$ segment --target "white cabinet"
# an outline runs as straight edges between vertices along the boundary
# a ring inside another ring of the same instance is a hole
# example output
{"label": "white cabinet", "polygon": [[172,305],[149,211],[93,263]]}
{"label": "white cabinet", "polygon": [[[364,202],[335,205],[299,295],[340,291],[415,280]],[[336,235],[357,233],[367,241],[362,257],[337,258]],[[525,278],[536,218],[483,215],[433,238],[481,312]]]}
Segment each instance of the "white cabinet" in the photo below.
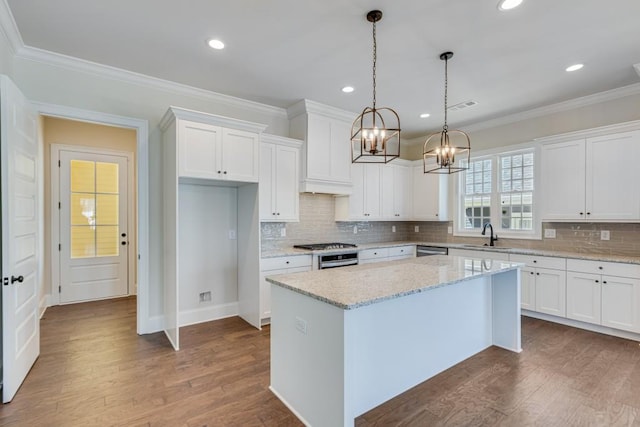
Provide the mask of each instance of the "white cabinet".
{"label": "white cabinet", "polygon": [[566,259],[562,258],[533,256],[525,255],[511,254],[508,259],[512,262],[520,262],[526,265],[522,270],[521,279],[521,308],[562,317],[566,316]]}
{"label": "white cabinet", "polygon": [[352,121],[358,115],[304,99],[287,110],[290,121],[290,136],[305,141],[302,151],[301,183],[299,188],[303,192],[312,192],[347,195],[351,193],[351,158],[350,137]]}
{"label": "white cabinet", "polygon": [[178,173],[179,177],[236,181],[241,182],[258,182],[259,176],[259,133],[227,128],[209,123],[178,119],[177,123],[178,141]]}
{"label": "white cabinet", "polygon": [[300,149],[302,141],[270,135],[263,134],[261,144],[260,167],[260,221],[292,222],[299,221],[299,194],[298,190]]}
{"label": "white cabinet", "polygon": [[411,258],[415,257],[415,245],[407,245],[405,246],[400,246],[377,248],[367,249],[359,251],[358,254],[359,264],[365,264],[386,261],[391,261]]}
{"label": "white cabinet", "polygon": [[382,220],[381,190],[381,164],[360,164],[356,163],[351,165],[353,181],[353,188],[351,196],[337,196],[335,202],[335,217],[336,221],[371,220]]}
{"label": "white cabinet", "polygon": [[261,259],[260,274],[260,311],[262,324],[267,323],[271,316],[271,283],[264,279],[268,276],[273,276],[279,274],[286,274],[311,271],[312,267],[312,255],[293,255],[278,257]]}
{"label": "white cabinet", "polygon": [[381,186],[382,218],[386,220],[406,220],[411,219],[412,207],[412,172],[411,168],[399,159],[388,164],[380,165],[381,171]]}
{"label": "white cabinet", "polygon": [[640,181],[640,170],[637,166],[640,161],[640,131],[629,132],[553,143],[546,143],[542,145],[541,167],[543,172],[541,176],[542,220],[624,221],[640,221],[640,186],[633,184]]}
{"label": "white cabinet", "polygon": [[568,287],[567,292],[568,317],[617,329],[640,333],[640,265],[568,259],[567,264]]}
{"label": "white cabinet", "polygon": [[419,221],[448,221],[448,176],[443,174],[424,174],[424,166],[422,161],[415,161],[412,167],[412,212],[411,219]]}

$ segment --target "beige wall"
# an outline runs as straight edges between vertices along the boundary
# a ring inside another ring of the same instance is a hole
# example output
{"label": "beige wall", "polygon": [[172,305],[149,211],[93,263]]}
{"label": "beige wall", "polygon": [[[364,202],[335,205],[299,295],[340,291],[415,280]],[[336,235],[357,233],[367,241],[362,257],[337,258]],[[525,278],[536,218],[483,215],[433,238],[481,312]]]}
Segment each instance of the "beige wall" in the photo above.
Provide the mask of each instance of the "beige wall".
{"label": "beige wall", "polygon": [[[131,153],[133,157],[134,177],[134,200],[136,200],[135,190],[137,173],[135,156],[137,135],[135,130],[75,121],[49,117],[41,117],[41,133],[44,146],[44,175],[45,179],[44,212],[45,222],[44,226],[45,262],[45,283],[51,283],[51,294],[58,285],[57,281],[51,281],[51,170],[50,166],[51,160],[51,144],[58,144],[108,149]],[[136,222],[129,226],[129,236],[137,236]],[[137,244],[132,237],[130,249],[137,253]],[[134,293],[136,283],[132,283],[129,290]],[[138,216],[134,210],[134,217]]]}

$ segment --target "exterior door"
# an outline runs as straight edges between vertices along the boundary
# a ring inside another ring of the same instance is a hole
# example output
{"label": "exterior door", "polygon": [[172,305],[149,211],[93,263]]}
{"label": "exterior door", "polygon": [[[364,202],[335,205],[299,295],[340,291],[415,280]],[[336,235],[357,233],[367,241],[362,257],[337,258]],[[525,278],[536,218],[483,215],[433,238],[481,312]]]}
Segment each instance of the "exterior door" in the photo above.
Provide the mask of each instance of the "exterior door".
{"label": "exterior door", "polygon": [[39,354],[40,333],[38,311],[42,266],[41,249],[41,200],[38,187],[40,166],[39,162],[36,116],[28,101],[6,76],[0,76],[0,187],[2,211],[2,301],[3,403],[11,401]]}
{"label": "exterior door", "polygon": [[60,150],[60,248],[60,303],[69,303],[123,296],[129,294],[128,279],[128,230],[127,226],[128,208],[128,176],[127,158],[123,156],[89,153],[80,151]]}

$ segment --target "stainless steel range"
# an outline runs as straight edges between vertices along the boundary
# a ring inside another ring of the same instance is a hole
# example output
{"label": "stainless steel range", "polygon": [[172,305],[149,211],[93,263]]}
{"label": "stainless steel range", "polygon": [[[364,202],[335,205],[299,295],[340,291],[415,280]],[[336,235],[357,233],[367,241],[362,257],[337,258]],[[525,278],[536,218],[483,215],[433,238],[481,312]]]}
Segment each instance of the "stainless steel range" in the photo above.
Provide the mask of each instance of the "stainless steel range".
{"label": "stainless steel range", "polygon": [[333,242],[331,243],[310,244],[298,245],[294,245],[294,248],[304,249],[316,251],[325,250],[332,250],[332,253],[322,254],[318,254],[317,259],[317,269],[323,269],[349,266],[358,264],[358,253],[354,249],[358,246],[354,244]]}

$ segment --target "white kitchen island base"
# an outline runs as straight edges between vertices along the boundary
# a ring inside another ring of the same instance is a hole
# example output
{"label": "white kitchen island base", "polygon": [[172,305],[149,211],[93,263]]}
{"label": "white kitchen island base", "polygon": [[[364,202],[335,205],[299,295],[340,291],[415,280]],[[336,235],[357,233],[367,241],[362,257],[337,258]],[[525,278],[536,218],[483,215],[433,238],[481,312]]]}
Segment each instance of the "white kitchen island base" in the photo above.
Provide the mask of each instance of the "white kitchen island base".
{"label": "white kitchen island base", "polygon": [[492,345],[517,352],[521,351],[520,324],[520,272],[517,268],[476,277],[427,290],[346,310],[279,285],[272,285],[271,368],[271,389],[307,426],[352,426],[356,417]]}

